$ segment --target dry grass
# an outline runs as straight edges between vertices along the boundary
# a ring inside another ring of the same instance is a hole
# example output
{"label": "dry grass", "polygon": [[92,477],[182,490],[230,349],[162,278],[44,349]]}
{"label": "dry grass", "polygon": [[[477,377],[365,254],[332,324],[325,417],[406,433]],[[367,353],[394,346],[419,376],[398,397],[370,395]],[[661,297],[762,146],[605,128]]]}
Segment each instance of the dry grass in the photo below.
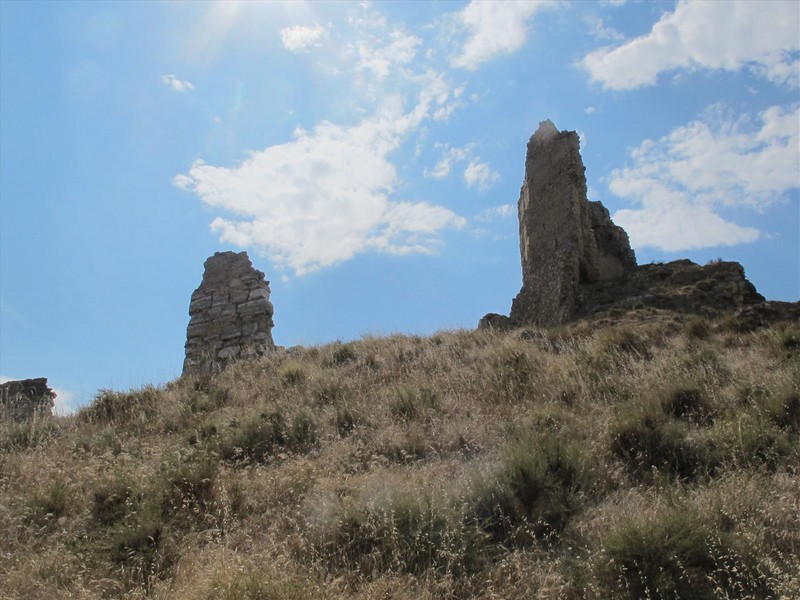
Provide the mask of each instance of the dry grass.
{"label": "dry grass", "polygon": [[722,324],[660,316],[642,321],[635,314],[624,320],[580,324],[551,331],[443,332],[428,338],[397,336],[308,348],[235,365],[215,378],[189,378],[128,392],[104,391],[76,416],[0,424],[0,598],[308,599],[313,598],[800,598],[800,353],[796,323],[744,335]]}

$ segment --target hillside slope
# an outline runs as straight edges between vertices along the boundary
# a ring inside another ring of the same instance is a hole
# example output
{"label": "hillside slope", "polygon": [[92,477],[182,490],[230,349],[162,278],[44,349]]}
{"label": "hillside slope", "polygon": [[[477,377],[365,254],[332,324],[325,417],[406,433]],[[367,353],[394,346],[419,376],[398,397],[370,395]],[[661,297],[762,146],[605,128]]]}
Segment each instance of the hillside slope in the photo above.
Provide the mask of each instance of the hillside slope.
{"label": "hillside slope", "polygon": [[275,353],[253,362],[241,362],[213,378],[187,377],[159,388],[103,392],[76,416],[0,424],[0,597],[5,598],[309,599],[314,598],[800,598],[800,325],[790,322],[753,332],[740,332],[733,321],[711,322],[647,310],[610,321],[583,322],[559,329],[438,333],[428,338],[396,336]]}

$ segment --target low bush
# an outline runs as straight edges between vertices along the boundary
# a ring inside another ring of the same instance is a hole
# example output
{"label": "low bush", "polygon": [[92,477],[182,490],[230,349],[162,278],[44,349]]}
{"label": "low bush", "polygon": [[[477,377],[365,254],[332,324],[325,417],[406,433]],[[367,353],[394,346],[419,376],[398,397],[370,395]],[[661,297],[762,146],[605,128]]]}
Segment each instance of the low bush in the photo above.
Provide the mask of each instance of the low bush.
{"label": "low bush", "polygon": [[123,478],[117,479],[103,483],[94,492],[91,513],[95,523],[101,526],[111,526],[120,522],[128,515],[135,512],[143,497],[134,482]]}
{"label": "low bush", "polygon": [[195,523],[203,524],[211,516],[215,509],[214,484],[218,469],[217,463],[203,456],[182,456],[167,464],[162,468],[161,497],[161,508],[163,517],[185,528]]}
{"label": "low bush", "polygon": [[353,361],[357,359],[357,355],[353,344],[348,343],[346,344],[338,343],[333,346],[330,357],[329,362],[332,366],[341,365]]}
{"label": "low bush", "polygon": [[445,498],[438,505],[427,495],[396,492],[378,502],[360,503],[347,499],[341,504],[328,528],[317,541],[317,549],[331,568],[360,574],[369,579],[388,573],[407,573],[423,576],[433,573],[446,574],[457,578],[477,572],[487,562],[486,535],[473,524],[467,523],[457,506]]}
{"label": "low bush", "polygon": [[438,396],[433,389],[426,387],[422,387],[418,389],[407,386],[402,386],[394,389],[392,397],[389,404],[389,411],[395,418],[403,420],[413,420],[422,418],[429,413],[429,411],[438,409],[439,405],[439,401]]}
{"label": "low bush", "polygon": [[489,358],[489,365],[488,380],[490,397],[497,402],[515,404],[531,398],[535,389],[537,368],[535,360],[528,354],[528,349],[521,343],[509,343],[498,350]]}
{"label": "low bush", "polygon": [[219,441],[218,450],[222,459],[233,463],[266,462],[278,451],[283,450],[302,453],[307,451],[317,442],[317,429],[316,422],[304,410],[296,412],[288,424],[282,412],[261,413],[242,422],[233,422],[227,433]]}
{"label": "low bush", "polygon": [[72,502],[72,493],[63,479],[57,477],[47,485],[45,489],[34,491],[28,502],[28,521],[38,526],[44,526],[67,514]]}
{"label": "low bush", "polygon": [[756,560],[738,549],[745,545],[731,535],[714,527],[701,517],[683,510],[672,509],[662,514],[646,518],[631,518],[605,536],[602,543],[602,550],[596,562],[596,570],[603,597],[629,598],[633,600],[690,598],[700,600],[722,598],[763,598],[772,597],[766,578],[761,573]]}
{"label": "low bush", "polygon": [[713,421],[713,409],[702,389],[694,386],[684,386],[679,384],[674,385],[663,393],[662,400],[662,407],[669,416],[692,423],[703,425],[710,425]]}
{"label": "low bush", "polygon": [[109,390],[100,390],[92,403],[79,412],[79,418],[91,422],[109,423],[121,426],[131,426],[143,428],[149,425],[158,412],[159,405],[163,400],[161,391],[153,386],[146,386],[138,390],[134,390],[126,393]]}
{"label": "low bush", "polygon": [[307,377],[304,368],[298,362],[290,362],[281,369],[278,374],[279,378],[285,385],[292,386],[298,385],[304,382]]}
{"label": "low bush", "polygon": [[699,475],[712,473],[716,467],[716,457],[708,446],[690,438],[686,424],[671,419],[652,403],[645,402],[643,406],[629,405],[620,410],[610,429],[609,446],[613,455],[624,462],[630,473],[639,478],[647,477],[653,469],[667,475],[684,479],[691,479]]}
{"label": "low bush", "polygon": [[540,431],[526,431],[516,435],[510,444],[495,476],[488,481],[479,481],[473,493],[473,515],[482,528],[498,543],[523,545],[535,539],[554,539],[565,526],[569,518],[579,505],[579,493],[585,485],[585,476],[577,450],[562,441],[561,436],[554,432]]}

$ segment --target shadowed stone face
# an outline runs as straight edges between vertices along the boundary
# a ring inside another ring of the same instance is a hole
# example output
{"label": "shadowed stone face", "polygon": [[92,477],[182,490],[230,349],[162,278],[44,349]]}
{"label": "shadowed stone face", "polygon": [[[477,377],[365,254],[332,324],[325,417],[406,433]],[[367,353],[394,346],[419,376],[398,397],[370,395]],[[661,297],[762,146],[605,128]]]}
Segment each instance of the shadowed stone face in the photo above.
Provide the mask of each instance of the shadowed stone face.
{"label": "shadowed stone face", "polygon": [[273,307],[269,300],[270,293],[269,282],[264,279],[264,273],[254,269],[247,253],[220,252],[209,258],[204,265],[205,270],[201,284],[192,295],[189,309],[190,321],[187,330],[186,352],[183,373],[212,373],[220,371],[228,364],[238,359],[258,356],[275,348],[271,333],[273,325]]}

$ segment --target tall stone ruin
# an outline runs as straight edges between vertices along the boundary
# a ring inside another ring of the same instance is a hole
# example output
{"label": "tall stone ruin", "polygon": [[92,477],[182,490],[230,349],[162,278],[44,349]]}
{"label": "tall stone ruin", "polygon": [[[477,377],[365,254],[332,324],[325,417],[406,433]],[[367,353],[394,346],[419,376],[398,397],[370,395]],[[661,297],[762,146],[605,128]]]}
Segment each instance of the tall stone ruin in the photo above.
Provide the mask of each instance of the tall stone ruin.
{"label": "tall stone ruin", "polygon": [[[580,155],[578,134],[573,131],[559,131],[551,121],[542,121],[528,143],[524,179],[518,204],[522,274],[522,288],[513,301],[509,317],[491,313],[481,319],[479,327],[506,328],[524,325],[551,326],[614,309],[653,308],[706,315],[735,311],[763,303],[764,299],[746,278],[742,266],[735,262],[717,261],[701,266],[685,259],[663,264],[638,265],[626,232],[612,222],[608,211],[601,203],[588,201],[584,166]],[[768,303],[782,314],[796,314],[800,309],[798,303]]]}
{"label": "tall stone ruin", "polygon": [[528,143],[524,179],[518,204],[523,285],[512,305],[511,320],[547,326],[563,322],[573,317],[576,311],[579,286],[590,283],[624,279],[637,265],[626,232],[612,222],[606,208],[599,202],[589,202],[577,133],[567,131],[559,132],[550,120],[542,121]]}
{"label": "tall stone ruin", "polygon": [[270,289],[263,272],[254,269],[246,252],[235,253],[229,251],[216,253],[205,261],[202,282],[192,295],[189,309],[190,321],[187,330],[183,374],[209,374],[218,372],[235,360],[255,357],[276,349],[271,335],[274,309],[269,299]]}

